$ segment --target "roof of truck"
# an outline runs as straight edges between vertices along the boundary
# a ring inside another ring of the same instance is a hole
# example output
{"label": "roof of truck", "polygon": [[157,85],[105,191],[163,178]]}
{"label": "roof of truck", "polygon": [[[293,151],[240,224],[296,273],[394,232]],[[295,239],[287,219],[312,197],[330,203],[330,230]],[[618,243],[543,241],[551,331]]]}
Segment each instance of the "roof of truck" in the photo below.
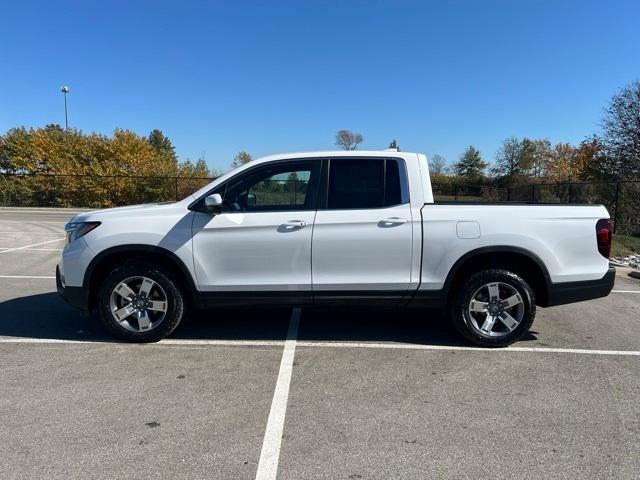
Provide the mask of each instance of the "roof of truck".
{"label": "roof of truck", "polygon": [[413,155],[417,153],[407,152],[399,152],[394,150],[374,151],[348,150],[337,150],[333,151],[322,151],[294,152],[271,155],[258,158],[259,162],[285,159],[300,158],[311,158],[318,157],[329,158],[352,157],[401,157]]}

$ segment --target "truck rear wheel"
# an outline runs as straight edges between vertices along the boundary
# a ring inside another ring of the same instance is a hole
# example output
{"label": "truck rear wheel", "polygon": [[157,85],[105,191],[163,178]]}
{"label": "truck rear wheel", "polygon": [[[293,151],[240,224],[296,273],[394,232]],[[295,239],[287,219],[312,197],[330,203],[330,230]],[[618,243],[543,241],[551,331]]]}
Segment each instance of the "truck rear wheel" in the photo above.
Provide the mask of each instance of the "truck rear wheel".
{"label": "truck rear wheel", "polygon": [[124,340],[136,342],[155,342],[167,336],[179,325],[184,313],[184,302],[182,293],[171,279],[170,274],[160,267],[140,262],[128,262],[112,271],[102,283],[98,296],[100,317],[106,328],[114,335]]}
{"label": "truck rear wheel", "polygon": [[526,281],[515,273],[501,269],[490,269],[473,274],[457,291],[451,303],[451,319],[456,330],[464,337],[475,345],[487,347],[501,347],[509,345],[523,337],[528,331],[534,321],[536,309],[534,293]]}

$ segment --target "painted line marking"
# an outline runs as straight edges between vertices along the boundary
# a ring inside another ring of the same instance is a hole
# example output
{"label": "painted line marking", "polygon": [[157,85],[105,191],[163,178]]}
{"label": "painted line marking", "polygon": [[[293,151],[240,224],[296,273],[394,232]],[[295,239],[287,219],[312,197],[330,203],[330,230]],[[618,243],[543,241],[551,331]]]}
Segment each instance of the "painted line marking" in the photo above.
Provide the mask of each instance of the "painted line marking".
{"label": "painted line marking", "polygon": [[[33,276],[13,275],[0,275],[0,278],[17,279],[55,279],[55,276]],[[5,252],[0,252],[0,253],[4,253]]]}
{"label": "painted line marking", "polygon": [[281,444],[287,405],[298,331],[301,313],[301,308],[293,308],[286,340],[284,346],[281,363],[267,424],[260,457],[255,480],[275,480],[277,475]]}
{"label": "painted line marking", "polygon": [[29,249],[29,248],[38,246],[48,244],[65,240],[65,238],[60,238],[58,239],[52,240],[29,245],[21,247],[17,247],[8,249],[1,252],[0,253],[1,254],[10,252],[15,251]]}
{"label": "painted line marking", "polygon": [[221,340],[191,339],[164,339],[156,344],[175,346],[179,346],[183,345],[192,346],[201,346],[199,345],[208,346],[261,346],[284,347],[286,340]]}
{"label": "painted line marking", "polygon": [[344,342],[297,342],[298,347],[326,347],[349,348],[375,348],[388,349],[446,351],[474,351],[488,353],[561,353],[603,355],[640,356],[640,351],[616,350],[573,349],[572,348],[524,347],[488,348],[459,346],[437,345],[388,344],[384,343]]}
{"label": "painted line marking", "polygon": [[[22,250],[26,252],[34,251],[43,252],[57,251],[61,251],[64,249],[62,248],[30,248]],[[3,250],[13,248],[11,247],[0,247],[0,250]]]}
{"label": "painted line marking", "polygon": [[6,210],[0,208],[0,215],[7,214],[23,214],[27,213],[38,214],[64,215],[75,215],[91,211],[90,209],[85,210],[81,211],[53,210],[24,209]]}
{"label": "painted line marking", "polygon": [[640,293],[640,290],[612,290],[611,293]]}
{"label": "painted line marking", "polygon": [[[148,344],[151,348],[153,345],[168,346],[260,346],[283,347],[286,341],[267,341],[255,340],[247,341],[237,340],[194,340],[186,339],[182,340],[176,339],[166,339],[152,344]],[[0,338],[0,343],[40,344],[103,344],[140,346],[145,347],[141,344],[135,344],[127,342],[115,342],[111,339],[81,340],[77,340],[45,338],[13,337],[11,338]]]}
{"label": "painted line marking", "polygon": [[64,230],[60,230],[53,232],[43,232],[41,231],[37,232],[33,232],[17,230],[18,231],[0,231],[0,234],[12,234],[33,235],[59,235],[64,233]]}
{"label": "painted line marking", "polygon": [[[437,345],[425,345],[382,343],[302,341],[296,340],[294,346],[298,348],[361,348],[401,350],[448,351],[462,351],[481,352],[489,354],[510,353],[554,353],[609,356],[640,356],[640,351],[626,350],[603,350],[585,349],[534,347],[517,347],[495,348]],[[137,346],[143,348],[152,348],[156,346],[207,346],[252,347],[284,347],[290,339],[288,333],[287,340],[225,340],[165,339],[157,343],[144,345],[116,342],[109,339],[103,340],[76,340],[18,337],[0,338],[0,343],[49,344],[107,344]],[[290,324],[289,331],[291,333],[292,324]],[[296,324],[296,336],[298,326]]]}
{"label": "painted line marking", "polygon": [[[2,219],[4,220],[0,220],[0,223],[18,223],[28,225],[51,224],[60,225],[64,225],[68,222],[64,221],[46,221],[24,220],[6,220]],[[0,214],[1,216],[1,211]]]}

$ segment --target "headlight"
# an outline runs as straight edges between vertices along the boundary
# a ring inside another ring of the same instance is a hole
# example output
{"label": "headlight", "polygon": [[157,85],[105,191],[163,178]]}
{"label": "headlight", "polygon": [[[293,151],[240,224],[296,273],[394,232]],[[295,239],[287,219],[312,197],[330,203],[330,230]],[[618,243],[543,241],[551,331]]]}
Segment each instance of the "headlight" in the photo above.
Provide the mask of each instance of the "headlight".
{"label": "headlight", "polygon": [[99,226],[102,222],[71,222],[65,225],[66,237],[66,244],[69,244],[90,232]]}

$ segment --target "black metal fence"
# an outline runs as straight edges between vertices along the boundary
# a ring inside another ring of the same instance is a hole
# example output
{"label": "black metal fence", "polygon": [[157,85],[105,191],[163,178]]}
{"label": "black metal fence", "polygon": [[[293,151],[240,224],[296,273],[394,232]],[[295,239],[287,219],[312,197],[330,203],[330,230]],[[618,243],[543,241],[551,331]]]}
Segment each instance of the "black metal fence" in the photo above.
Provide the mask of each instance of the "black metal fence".
{"label": "black metal fence", "polygon": [[509,187],[498,187],[491,185],[462,185],[439,183],[433,183],[434,196],[436,200],[459,201],[490,201],[535,203],[602,204],[608,209],[614,224],[614,231],[629,235],[640,236],[640,181],[620,181],[616,182],[580,182],[550,183],[535,183]]}
{"label": "black metal fence", "polygon": [[[201,188],[214,179],[209,177],[186,177],[106,175],[84,175],[16,174],[0,173],[0,206],[78,207],[102,208],[129,204],[174,201],[181,199]],[[581,203],[606,205],[614,222],[614,228],[617,233],[640,236],[640,181],[621,181],[615,182],[545,183],[526,184],[513,187],[497,187],[490,184],[482,185],[472,185],[448,183],[433,183],[433,191],[436,200],[460,201],[489,201],[541,203]],[[294,192],[301,191],[295,187]]]}
{"label": "black metal fence", "polygon": [[81,207],[100,208],[132,204],[174,201],[184,198],[212,181],[215,178],[203,177],[112,175],[86,175],[16,174],[0,173],[0,205],[7,206],[72,207]]}

